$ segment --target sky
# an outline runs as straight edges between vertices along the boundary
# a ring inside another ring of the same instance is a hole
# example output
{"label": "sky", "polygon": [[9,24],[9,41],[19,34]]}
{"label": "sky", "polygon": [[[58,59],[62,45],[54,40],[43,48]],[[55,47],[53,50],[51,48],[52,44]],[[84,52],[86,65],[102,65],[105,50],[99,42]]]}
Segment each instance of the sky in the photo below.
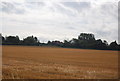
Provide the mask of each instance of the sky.
{"label": "sky", "polygon": [[58,1],[52,0],[1,0],[0,3],[0,23],[1,21],[0,26],[2,30],[0,30],[1,33],[2,31],[2,35],[5,36],[11,35],[15,36],[17,35],[22,39],[28,36],[30,36],[32,35],[37,37],[40,41],[41,42],[46,42],[49,40],[59,40],[61,41],[66,40],[70,40],[73,38],[77,38],[80,33],[92,33],[94,34],[96,39],[98,39],[107,40],[109,43],[116,40],[118,43],[118,0],[63,0],[56,0]]}

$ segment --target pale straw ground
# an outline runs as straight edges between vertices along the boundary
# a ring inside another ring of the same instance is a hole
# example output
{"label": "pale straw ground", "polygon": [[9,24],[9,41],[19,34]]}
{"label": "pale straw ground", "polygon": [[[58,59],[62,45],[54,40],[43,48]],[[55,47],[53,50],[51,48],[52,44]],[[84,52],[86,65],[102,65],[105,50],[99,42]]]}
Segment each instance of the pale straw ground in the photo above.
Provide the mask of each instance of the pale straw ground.
{"label": "pale straw ground", "polygon": [[3,61],[2,70],[3,75],[2,78],[5,79],[117,79],[118,77],[118,53],[117,51],[103,50],[95,50],[77,49],[64,48],[46,47],[35,47],[29,46],[31,47],[25,46],[3,46],[2,55],[3,53],[2,60]]}

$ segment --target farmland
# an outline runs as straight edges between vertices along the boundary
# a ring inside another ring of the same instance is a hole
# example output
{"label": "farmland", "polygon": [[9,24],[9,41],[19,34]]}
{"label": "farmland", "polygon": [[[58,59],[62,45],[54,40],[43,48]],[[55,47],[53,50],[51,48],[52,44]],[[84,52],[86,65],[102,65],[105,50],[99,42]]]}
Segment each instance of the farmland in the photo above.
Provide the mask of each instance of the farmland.
{"label": "farmland", "polygon": [[3,46],[2,49],[2,55],[3,53],[2,60],[3,64],[2,67],[2,71],[3,75],[2,78],[5,79],[116,79],[118,76],[118,70],[117,72],[118,64],[118,53],[117,51],[103,50],[96,50],[78,49],[66,48],[48,47],[44,47],[26,46]]}

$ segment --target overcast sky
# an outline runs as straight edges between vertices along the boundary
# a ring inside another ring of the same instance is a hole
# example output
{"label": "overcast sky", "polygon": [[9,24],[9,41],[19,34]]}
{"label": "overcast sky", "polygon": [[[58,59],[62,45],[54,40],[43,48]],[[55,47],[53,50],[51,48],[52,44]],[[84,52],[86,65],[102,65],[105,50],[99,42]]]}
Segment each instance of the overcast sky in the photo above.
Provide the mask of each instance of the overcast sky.
{"label": "overcast sky", "polygon": [[80,33],[93,33],[97,39],[102,38],[100,39],[106,40],[109,42],[116,40],[118,40],[118,1],[116,0],[83,0],[76,0],[72,1],[72,0],[68,2],[68,0],[63,1],[61,0],[55,2],[55,0],[41,0],[37,1],[33,0],[2,0],[0,3],[0,20],[2,29],[1,33],[2,31],[3,36],[10,35],[16,35],[20,36],[21,39],[31,35],[38,37],[41,42],[45,42],[49,40],[58,40],[62,41],[65,39],[69,40],[73,38],[77,38]]}

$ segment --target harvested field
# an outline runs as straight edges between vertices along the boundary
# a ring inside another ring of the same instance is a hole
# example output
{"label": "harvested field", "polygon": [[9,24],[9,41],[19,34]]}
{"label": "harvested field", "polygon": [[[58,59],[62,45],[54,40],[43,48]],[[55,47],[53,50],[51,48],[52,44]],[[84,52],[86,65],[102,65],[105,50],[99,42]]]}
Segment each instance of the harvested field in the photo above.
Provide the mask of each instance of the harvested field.
{"label": "harvested field", "polygon": [[79,49],[61,48],[40,47],[24,46],[3,46],[3,57],[2,59],[3,65],[2,64],[3,70],[2,72],[3,74],[2,78],[5,79],[116,79],[118,76],[118,70],[117,72],[118,66],[118,53],[117,51],[101,50],[93,50]]}

